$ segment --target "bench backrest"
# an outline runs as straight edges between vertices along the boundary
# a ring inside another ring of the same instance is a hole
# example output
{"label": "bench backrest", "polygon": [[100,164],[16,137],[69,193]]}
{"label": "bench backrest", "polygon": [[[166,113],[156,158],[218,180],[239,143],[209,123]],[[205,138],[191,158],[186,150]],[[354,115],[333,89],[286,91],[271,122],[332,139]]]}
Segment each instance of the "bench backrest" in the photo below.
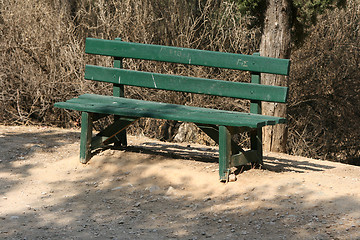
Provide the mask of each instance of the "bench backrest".
{"label": "bench backrest", "polygon": [[[247,55],[209,51],[193,49],[146,44],[134,43],[115,40],[105,40],[101,39],[87,38],[85,46],[85,53],[116,57],[114,59],[129,58],[167,62],[212,67],[249,71],[255,73],[255,77],[261,73],[288,75],[290,63],[289,59],[280,59],[256,56],[257,55]],[[264,101],[285,103],[287,99],[288,88],[286,87],[263,85],[255,83],[247,83],[181,76],[129,70],[119,68],[115,68],[87,65],[85,69],[85,79],[112,83],[116,85],[127,85],[158,89],[186,92],[238,98],[259,101]]]}

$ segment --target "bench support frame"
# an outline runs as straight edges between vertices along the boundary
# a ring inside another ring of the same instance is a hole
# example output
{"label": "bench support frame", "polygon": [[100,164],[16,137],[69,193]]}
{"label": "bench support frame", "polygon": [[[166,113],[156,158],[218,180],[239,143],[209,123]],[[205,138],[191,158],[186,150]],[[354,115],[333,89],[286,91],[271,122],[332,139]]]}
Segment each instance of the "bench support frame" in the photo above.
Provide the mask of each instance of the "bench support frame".
{"label": "bench support frame", "polygon": [[93,127],[93,122],[98,119],[98,114],[85,112],[82,112],[81,127],[80,155],[80,163],[86,163],[90,160],[91,156],[91,150],[100,148],[105,147],[113,143],[115,147],[126,147],[126,128],[133,123],[139,119],[137,118],[133,118],[117,116],[114,116],[115,121],[97,134],[95,137],[92,133]]}

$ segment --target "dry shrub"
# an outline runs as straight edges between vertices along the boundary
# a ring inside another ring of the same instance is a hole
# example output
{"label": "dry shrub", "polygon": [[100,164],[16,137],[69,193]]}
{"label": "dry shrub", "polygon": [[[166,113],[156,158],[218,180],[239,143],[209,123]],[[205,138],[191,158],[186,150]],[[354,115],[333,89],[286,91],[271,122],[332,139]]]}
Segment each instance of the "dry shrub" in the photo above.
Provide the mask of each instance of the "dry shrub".
{"label": "dry shrub", "polygon": [[[259,29],[248,29],[249,19],[240,16],[236,7],[231,1],[207,0],[172,1],[168,0],[81,0],[73,1],[51,0],[1,0],[0,5],[0,122],[15,124],[50,124],[67,127],[79,125],[79,112],[52,108],[55,102],[66,100],[86,92],[91,93],[111,94],[111,86],[107,84],[83,81],[85,63],[112,66],[112,59],[107,57],[97,57],[84,54],[85,37],[112,39],[119,37],[126,41],[249,54],[253,53],[259,46]],[[328,12],[319,18],[318,25],[312,28],[310,35],[299,48],[293,51],[290,84],[289,119],[289,152],[298,155],[346,161],[350,162],[359,158],[359,96],[359,60],[360,42],[359,33],[360,19],[359,0],[349,0],[347,8]],[[238,100],[200,95],[126,87],[126,95],[135,98],[241,111],[248,110],[248,102]],[[126,59],[124,63],[125,68],[174,74],[238,81],[249,81],[249,74],[237,71],[202,67],[160,63]],[[180,123],[148,119],[140,122],[132,129],[133,133],[166,139],[173,138]],[[200,139],[191,139],[195,141],[210,142],[201,135]]]}
{"label": "dry shrub", "polygon": [[[123,41],[128,41],[240,53],[252,53],[258,45],[257,29],[247,30],[248,19],[239,16],[235,4],[226,1],[210,0],[175,1],[165,0],[101,0],[97,1],[87,0],[70,1],[52,0],[31,0],[19,1],[1,1],[1,4],[1,81],[1,96],[3,100],[0,107],[3,112],[0,121],[4,123],[33,124],[33,123],[54,124],[60,126],[73,126],[79,124],[79,113],[53,108],[53,103],[69,99],[85,92],[107,94],[111,94],[110,84],[87,82],[83,80],[84,64],[112,65],[112,59],[107,57],[95,57],[84,54],[84,43],[86,37],[110,39],[121,37]],[[126,95],[130,97],[151,100],[208,107],[222,108],[234,110],[243,110],[248,108],[248,103],[242,101],[194,94],[177,93],[132,87],[126,87]],[[124,60],[125,68],[174,74],[239,81],[249,78],[248,74],[236,71],[213,69],[204,67],[167,64],[146,61]],[[179,124],[175,122],[164,122],[156,120],[146,120],[138,123],[147,135],[167,139],[172,139]],[[139,133],[139,128],[132,128],[133,133]]]}
{"label": "dry shrub", "polygon": [[293,52],[292,59],[293,66],[291,71],[289,117],[290,121],[289,130],[289,151],[293,154],[360,164],[359,160],[360,118],[360,57],[360,5],[358,0],[348,1],[347,9],[337,9],[320,17],[317,26],[311,29],[311,33],[300,48]]}
{"label": "dry shrub", "polygon": [[2,113],[0,121],[7,123],[23,123],[27,124],[43,122],[57,124],[69,120],[68,116],[54,114],[53,103],[83,91],[85,87],[81,80],[83,66],[81,58],[83,54],[78,41],[73,35],[75,27],[71,22],[67,12],[67,7],[59,4],[49,4],[48,1],[15,0],[1,2],[1,20],[0,49],[1,61],[0,92],[2,100],[0,107]]}

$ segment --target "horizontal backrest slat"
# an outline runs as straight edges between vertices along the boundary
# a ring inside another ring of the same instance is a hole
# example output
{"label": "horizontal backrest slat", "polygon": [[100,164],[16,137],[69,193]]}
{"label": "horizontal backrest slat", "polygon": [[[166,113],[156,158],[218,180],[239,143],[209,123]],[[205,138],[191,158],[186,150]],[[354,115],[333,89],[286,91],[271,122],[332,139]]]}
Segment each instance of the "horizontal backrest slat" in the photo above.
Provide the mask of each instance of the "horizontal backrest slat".
{"label": "horizontal backrest slat", "polygon": [[161,74],[157,73],[143,72],[114,68],[110,68],[98,66],[87,65],[85,69],[85,79],[119,84],[159,89],[195,93],[238,98],[282,103],[286,102],[288,89],[284,87],[255,84],[208,79],[173,75]]}
{"label": "horizontal backrest slat", "polygon": [[281,59],[257,56],[246,55],[202,50],[165,46],[126,42],[122,41],[87,38],[86,41],[85,52],[91,54],[103,55],[108,56],[130,58],[159,61],[185,64],[206,66],[257,72],[285,75],[289,74],[290,61],[287,59]]}

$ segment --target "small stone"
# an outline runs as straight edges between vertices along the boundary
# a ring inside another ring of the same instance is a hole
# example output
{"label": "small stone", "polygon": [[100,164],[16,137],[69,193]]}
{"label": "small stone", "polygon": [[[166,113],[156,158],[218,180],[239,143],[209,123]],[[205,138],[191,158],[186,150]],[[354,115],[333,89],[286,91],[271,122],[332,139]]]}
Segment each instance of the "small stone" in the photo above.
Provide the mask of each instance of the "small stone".
{"label": "small stone", "polygon": [[166,194],[167,195],[171,195],[175,194],[176,191],[175,190],[172,186],[170,186],[167,191]]}
{"label": "small stone", "polygon": [[204,199],[204,202],[210,201],[211,199],[211,197],[208,197]]}
{"label": "small stone", "polygon": [[249,197],[244,197],[244,200],[249,200]]}
{"label": "small stone", "polygon": [[145,190],[149,190],[150,193],[156,192],[162,189],[158,186],[156,185],[154,185],[149,187]]}
{"label": "small stone", "polygon": [[134,204],[134,207],[138,207],[142,204],[139,202],[138,202]]}
{"label": "small stone", "polygon": [[19,216],[14,215],[10,217],[10,221],[11,220],[19,219]]}
{"label": "small stone", "polygon": [[235,182],[237,179],[235,174],[230,174],[229,177],[229,182]]}

